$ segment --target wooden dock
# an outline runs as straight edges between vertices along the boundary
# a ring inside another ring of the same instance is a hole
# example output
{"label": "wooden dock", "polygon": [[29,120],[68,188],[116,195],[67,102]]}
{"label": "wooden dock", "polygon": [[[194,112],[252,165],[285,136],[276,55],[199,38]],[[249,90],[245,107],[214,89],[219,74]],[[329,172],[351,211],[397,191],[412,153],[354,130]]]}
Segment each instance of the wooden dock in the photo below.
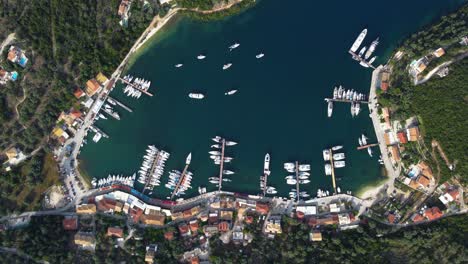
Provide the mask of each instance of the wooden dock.
{"label": "wooden dock", "polygon": [[178,190],[180,186],[183,182],[185,179],[188,167],[189,167],[189,164],[186,164],[182,173],[179,180],[174,189],[171,195],[170,200],[172,200],[175,195],[176,195]]}
{"label": "wooden dock", "polygon": [[121,107],[129,112],[133,112],[132,109],[127,106],[116,99],[115,99],[111,97],[109,95],[107,100],[110,100],[114,102],[118,105],[121,106]]}
{"label": "wooden dock", "polygon": [[223,173],[224,163],[225,145],[226,141],[223,137],[222,141],[221,158],[220,163],[219,180],[219,191],[221,191],[222,187],[222,181]]}
{"label": "wooden dock", "polygon": [[152,97],[154,95],[148,92],[149,91],[144,90],[137,86],[131,83],[126,80],[123,79],[119,77],[119,80],[124,83],[128,85],[131,85],[133,88],[138,90],[147,95]]}
{"label": "wooden dock", "polygon": [[368,63],[366,60],[361,57],[360,57],[354,52],[350,50],[348,52],[352,55],[353,59],[358,60],[356,61],[361,62],[373,69],[376,69],[373,65]]}
{"label": "wooden dock", "polygon": [[353,103],[363,103],[368,104],[368,101],[364,100],[353,100],[341,99],[325,98],[324,100],[328,102],[330,101],[335,102]]}
{"label": "wooden dock", "polygon": [[334,190],[334,194],[336,194],[337,193],[335,174],[334,168],[333,153],[332,149],[328,150],[330,151],[330,158],[332,178],[332,185]]}
{"label": "wooden dock", "polygon": [[372,143],[374,144],[369,144],[362,146],[358,146],[357,149],[358,150],[366,149],[371,147],[378,146],[378,143]]}

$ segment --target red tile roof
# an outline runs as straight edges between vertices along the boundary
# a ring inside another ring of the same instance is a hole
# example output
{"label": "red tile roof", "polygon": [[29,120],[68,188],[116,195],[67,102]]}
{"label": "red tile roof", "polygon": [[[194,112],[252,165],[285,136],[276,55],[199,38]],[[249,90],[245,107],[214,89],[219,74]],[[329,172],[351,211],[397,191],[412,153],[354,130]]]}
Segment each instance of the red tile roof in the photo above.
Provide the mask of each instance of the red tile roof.
{"label": "red tile roof", "polygon": [[190,228],[192,232],[196,232],[198,230],[199,226],[198,222],[196,221],[190,223]]}
{"label": "red tile roof", "polygon": [[218,225],[218,228],[220,232],[225,232],[229,230],[229,224],[227,222],[223,221],[224,222],[220,222]]}
{"label": "red tile roof", "polygon": [[455,189],[447,193],[452,197],[455,201],[458,197],[459,193],[459,191],[457,189]]}
{"label": "red tile roof", "polygon": [[251,224],[253,221],[253,217],[251,216],[247,216],[245,217],[245,221],[247,224]]}
{"label": "red tile roof", "polygon": [[405,144],[408,142],[406,135],[406,133],[404,132],[398,132],[397,135],[400,143]]}
{"label": "red tile roof", "polygon": [[76,230],[78,225],[77,218],[75,217],[71,218],[65,218],[62,223],[63,223],[63,226],[64,230]]}
{"label": "red tile roof", "polygon": [[132,218],[135,223],[136,223],[140,220],[139,219],[143,213],[143,210],[139,208],[135,207],[129,210],[129,214]]}
{"label": "red tile roof", "polygon": [[390,223],[394,223],[395,219],[395,215],[393,214],[389,214],[388,217],[388,222]]}
{"label": "red tile roof", "polygon": [[107,236],[113,236],[121,238],[123,237],[123,229],[116,227],[109,227],[107,230]]}
{"label": "red tile roof", "polygon": [[172,240],[174,237],[174,233],[171,231],[167,231],[169,232],[165,232],[164,235],[165,239],[168,240]]}
{"label": "red tile roof", "polygon": [[420,222],[424,220],[424,217],[422,215],[418,214],[414,215],[412,218],[413,222],[418,223],[416,222]]}
{"label": "red tile roof", "polygon": [[189,229],[189,226],[185,224],[182,224],[178,226],[179,230],[179,232],[183,235],[187,233],[188,233]]}
{"label": "red tile roof", "polygon": [[424,214],[429,220],[434,220],[439,218],[444,215],[443,214],[438,207],[433,207],[426,210]]}
{"label": "red tile roof", "polygon": [[256,211],[261,214],[267,214],[269,211],[269,205],[267,204],[257,202],[256,205]]}
{"label": "red tile roof", "polygon": [[84,95],[84,91],[82,89],[78,88],[76,88],[76,90],[74,92],[74,96],[77,98],[79,98],[83,96]]}

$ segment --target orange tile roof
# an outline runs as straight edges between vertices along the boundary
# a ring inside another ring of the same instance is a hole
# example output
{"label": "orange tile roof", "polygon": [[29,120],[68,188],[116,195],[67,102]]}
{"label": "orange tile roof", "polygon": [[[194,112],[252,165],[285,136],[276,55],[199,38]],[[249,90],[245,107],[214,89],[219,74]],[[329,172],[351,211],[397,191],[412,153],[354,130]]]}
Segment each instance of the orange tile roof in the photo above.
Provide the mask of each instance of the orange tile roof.
{"label": "orange tile roof", "polygon": [[196,221],[192,222],[190,222],[190,228],[192,232],[196,232],[198,230],[199,226],[198,222]]}
{"label": "orange tile roof", "polygon": [[417,182],[421,184],[421,185],[425,187],[429,187],[430,183],[430,179],[429,179],[425,176],[424,175],[420,175],[417,180]]}
{"label": "orange tile roof", "polygon": [[192,257],[191,260],[191,264],[199,264],[200,262],[199,263],[199,258],[197,257]]}
{"label": "orange tile roof", "polygon": [[409,137],[409,141],[417,141],[419,139],[420,135],[418,127],[411,127],[413,128],[409,128],[408,131]]}
{"label": "orange tile roof", "polygon": [[88,80],[86,84],[86,93],[90,96],[94,95],[99,89],[100,87],[99,83],[94,79],[90,79],[92,80]]}
{"label": "orange tile roof", "polygon": [[256,211],[261,214],[267,214],[269,211],[269,205],[267,204],[257,202],[256,205]]}
{"label": "orange tile roof", "polygon": [[76,88],[74,92],[74,96],[77,98],[79,98],[83,96],[84,95],[84,91],[82,89],[78,88]]}
{"label": "orange tile roof", "polygon": [[17,56],[17,54],[16,49],[10,49],[9,53],[8,51],[7,59],[11,61],[12,62],[16,62]]}
{"label": "orange tile roof", "polygon": [[424,217],[419,214],[417,214],[412,217],[413,222],[416,222],[414,223],[420,222],[424,220]]}
{"label": "orange tile roof", "polygon": [[174,237],[174,233],[171,231],[167,231],[169,232],[165,232],[164,235],[165,239],[168,240],[172,240]]}
{"label": "orange tile roof", "polygon": [[245,222],[249,224],[251,224],[253,221],[253,217],[251,216],[246,216],[245,218]]}
{"label": "orange tile roof", "polygon": [[390,146],[390,150],[392,154],[393,159],[396,161],[400,161],[400,154],[398,148],[399,147],[392,145],[394,146]]}
{"label": "orange tile roof", "polygon": [[444,215],[443,214],[438,207],[431,207],[433,208],[426,209],[424,215],[430,220],[434,220],[439,218]]}
{"label": "orange tile roof", "polygon": [[386,145],[390,145],[391,144],[390,140],[389,133],[385,133],[384,136],[384,138]]}
{"label": "orange tile roof", "polygon": [[107,230],[107,236],[113,236],[121,238],[123,237],[123,229],[116,227],[109,227]]}
{"label": "orange tile roof", "polygon": [[183,235],[187,233],[188,233],[189,229],[189,226],[186,224],[182,224],[178,226],[179,230],[179,232]]}
{"label": "orange tile roof", "polygon": [[82,113],[80,111],[76,110],[72,110],[70,113],[70,115],[74,117],[75,119],[81,117],[82,115]]}
{"label": "orange tile roof", "polygon": [[220,222],[218,225],[218,228],[220,232],[225,232],[229,230],[229,224],[227,222],[223,221],[224,222]]}
{"label": "orange tile roof", "polygon": [[397,133],[398,138],[400,143],[405,144],[408,142],[406,135],[406,133],[401,131]]}
{"label": "orange tile roof", "polygon": [[456,188],[455,190],[453,190],[447,193],[452,197],[455,201],[458,197],[459,193],[459,192]]}

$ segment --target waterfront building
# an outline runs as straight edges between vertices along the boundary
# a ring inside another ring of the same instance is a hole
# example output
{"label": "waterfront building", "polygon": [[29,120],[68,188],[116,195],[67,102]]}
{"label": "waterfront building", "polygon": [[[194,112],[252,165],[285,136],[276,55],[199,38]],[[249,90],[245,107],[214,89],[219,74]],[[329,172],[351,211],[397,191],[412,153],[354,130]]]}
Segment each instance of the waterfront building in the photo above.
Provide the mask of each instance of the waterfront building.
{"label": "waterfront building", "polygon": [[329,205],[330,213],[336,213],[340,212],[340,208],[336,203],[332,203]]}
{"label": "waterfront building", "polygon": [[437,49],[433,52],[433,55],[438,58],[444,55],[445,54],[445,50],[443,48],[439,48]]}
{"label": "waterfront building", "polygon": [[431,207],[433,208],[429,208],[424,211],[424,216],[430,221],[437,219],[443,216],[443,214],[438,207]]}
{"label": "waterfront building", "polygon": [[256,205],[256,211],[257,213],[265,215],[268,214],[269,210],[269,205],[264,203],[257,202]]}
{"label": "waterfront building", "polygon": [[296,211],[296,213],[300,213],[299,212],[303,213],[304,216],[316,215],[317,213],[317,207],[313,205],[307,205],[303,206],[297,206]]}
{"label": "waterfront building", "polygon": [[418,141],[420,137],[419,127],[415,126],[407,129],[407,136],[410,142],[411,141]]}
{"label": "waterfront building", "polygon": [[398,148],[399,147],[395,145],[391,145],[390,147],[389,145],[389,149],[391,153],[391,156],[394,161],[395,162],[399,162],[401,160],[400,153]]}
{"label": "waterfront building", "polygon": [[313,217],[309,218],[308,223],[308,225],[312,227],[324,225],[329,225],[338,224],[339,222],[338,215],[334,214],[333,214],[323,217],[319,218]]}
{"label": "waterfront building", "polygon": [[386,92],[388,90],[389,84],[389,79],[390,73],[385,71],[382,73],[380,85],[380,89],[384,92]]}
{"label": "waterfront building", "polygon": [[78,205],[76,208],[76,213],[79,214],[95,214],[96,212],[96,205],[94,204],[81,204],[83,205]]}
{"label": "waterfront building", "polygon": [[103,73],[99,72],[96,77],[95,79],[102,85],[105,85],[109,80]]}
{"label": "waterfront building", "polygon": [[95,79],[91,79],[86,82],[86,94],[90,97],[91,97],[95,94],[100,91],[101,87],[97,80]]}

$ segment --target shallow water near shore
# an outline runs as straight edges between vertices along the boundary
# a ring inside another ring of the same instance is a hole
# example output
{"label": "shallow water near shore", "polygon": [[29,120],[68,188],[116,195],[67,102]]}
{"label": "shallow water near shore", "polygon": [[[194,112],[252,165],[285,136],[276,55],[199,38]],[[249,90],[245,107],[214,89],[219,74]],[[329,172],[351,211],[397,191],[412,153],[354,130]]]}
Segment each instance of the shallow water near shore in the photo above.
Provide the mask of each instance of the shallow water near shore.
{"label": "shallow water near shore", "polygon": [[[206,186],[208,190],[216,189],[207,179],[217,175],[219,169],[209,158],[211,136],[220,135],[238,142],[237,146],[228,148],[229,155],[235,158],[228,168],[236,172],[231,178],[232,182],[223,184],[224,190],[255,194],[259,193],[259,178],[263,170],[263,160],[266,153],[271,155],[271,174],[269,184],[276,187],[281,195],[286,196],[291,186],[286,185],[284,178],[288,174],[283,168],[283,163],[296,160],[311,164],[311,183],[300,187],[314,196],[318,188],[332,190],[330,177],[324,174],[322,149],[334,145],[344,145],[347,167],[337,170],[338,184],[343,192],[349,189],[353,192],[382,180],[378,149],[374,147],[374,157],[370,158],[366,152],[356,150],[357,138],[363,133],[369,137],[369,142],[374,142],[375,136],[366,104],[361,106],[362,111],[358,117],[351,118],[349,104],[335,104],[332,118],[327,118],[327,106],[323,99],[331,96],[334,85],[341,84],[346,87],[368,94],[372,71],[359,66],[346,52],[363,27],[368,27],[368,34],[363,45],[367,45],[379,35],[381,42],[374,54],[380,56],[374,65],[383,64],[397,44],[407,35],[439,16],[455,9],[462,1],[393,1],[391,5],[372,1],[362,1],[357,5],[341,1],[306,1],[293,11],[281,0],[260,1],[253,9],[233,17],[208,23],[181,18],[164,30],[164,37],[158,37],[140,52],[127,73],[153,82],[149,92],[155,93],[154,97],[143,96],[138,100],[122,95],[122,85],[118,84],[111,95],[132,108],[133,114],[116,107],[123,120],[100,120],[95,124],[111,136],[95,144],[90,137],[80,156],[85,170],[94,177],[102,178],[110,174],[131,175],[139,169],[147,145],[152,144],[171,153],[161,185],[154,190],[153,196],[163,198],[170,192],[163,186],[168,180],[167,171],[175,169],[182,170],[187,154],[192,152],[192,162],[189,169],[194,173],[192,188],[185,197],[196,196],[198,186]],[[193,91],[206,93],[206,99],[199,101],[188,99],[187,94]],[[236,41],[242,45],[230,53],[227,47]],[[238,89],[238,93],[230,97],[224,96],[224,91]],[[222,71],[222,65],[229,62],[234,64],[228,71]],[[195,58],[201,52],[208,57],[201,62]],[[262,51],[266,56],[258,61],[254,56]],[[176,63],[185,63],[181,69],[173,68]]]}

